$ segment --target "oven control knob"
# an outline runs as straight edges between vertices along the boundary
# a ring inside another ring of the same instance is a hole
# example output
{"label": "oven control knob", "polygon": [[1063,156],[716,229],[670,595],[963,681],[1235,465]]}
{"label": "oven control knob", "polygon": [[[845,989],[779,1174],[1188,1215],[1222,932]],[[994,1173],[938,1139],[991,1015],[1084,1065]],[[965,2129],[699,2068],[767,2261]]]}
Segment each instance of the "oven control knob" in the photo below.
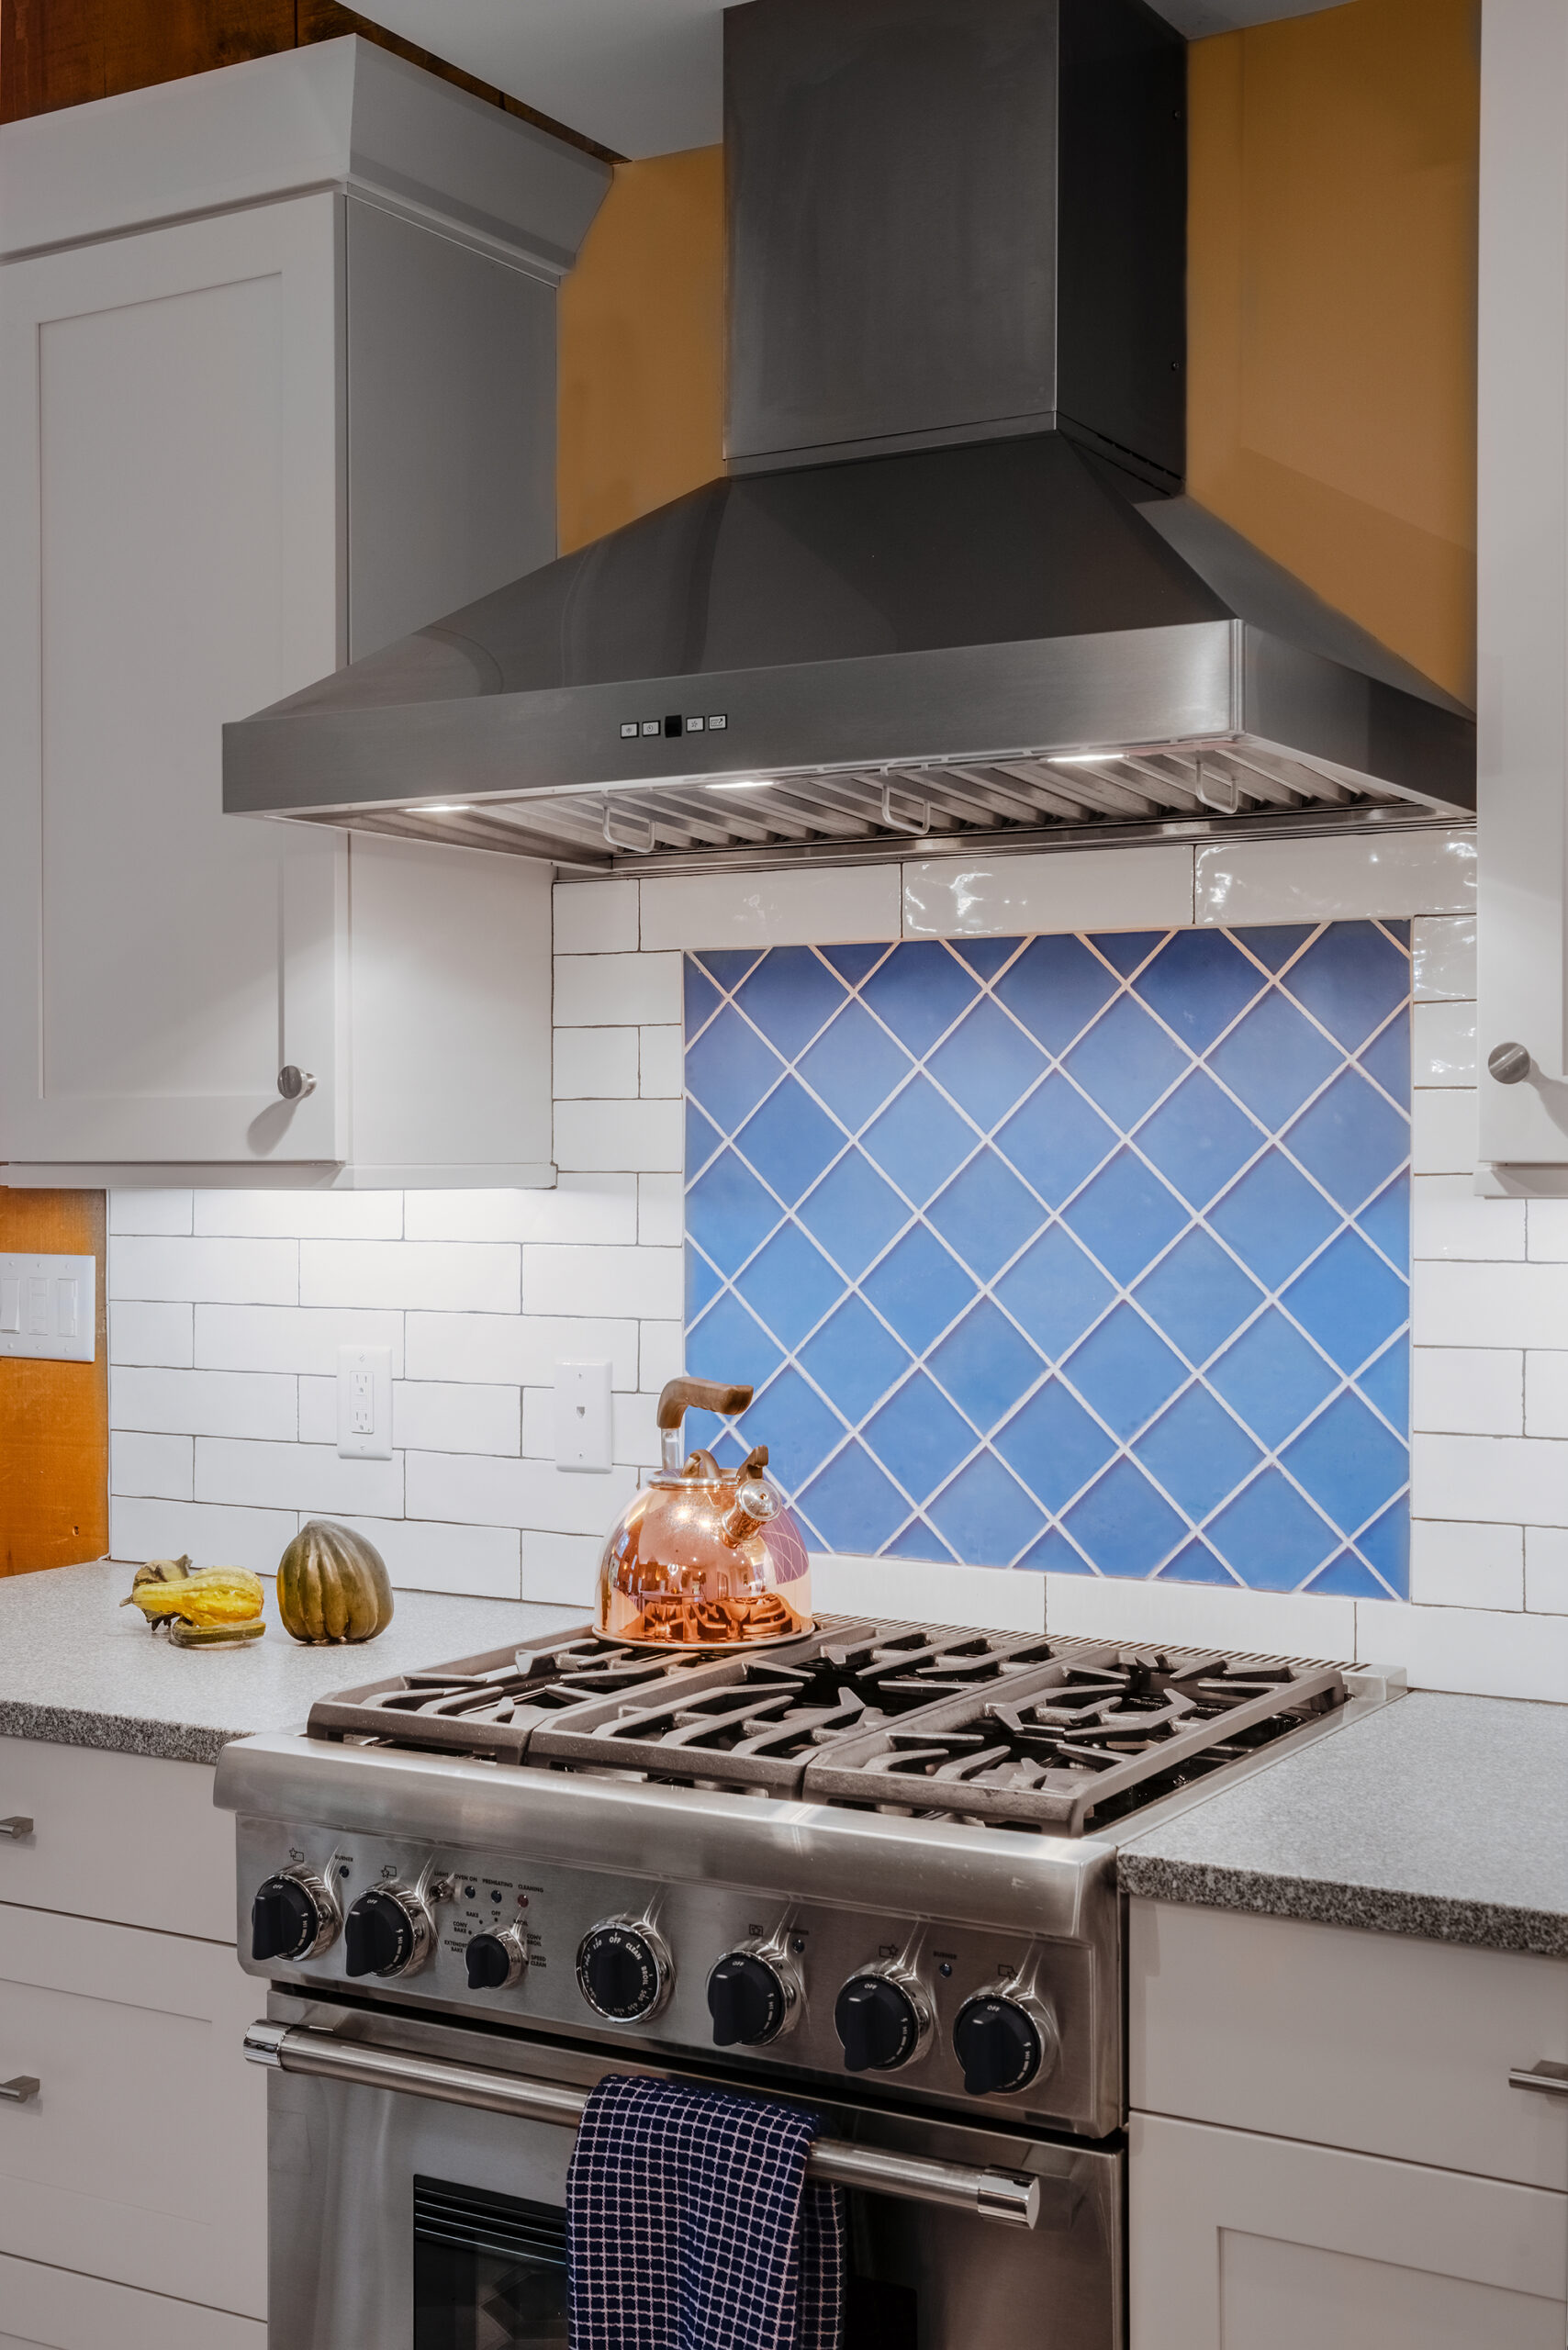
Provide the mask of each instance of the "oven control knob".
{"label": "oven control knob", "polygon": [[335,1900],[321,1877],[304,1871],[281,1874],[267,1878],[258,1889],[252,1909],[252,1957],[258,1963],[281,1958],[293,1962],[315,1956],[330,1945],[339,1930],[340,1914]]}
{"label": "oven control knob", "polygon": [[370,1975],[389,1978],[417,1972],[428,1956],[433,1942],[433,1930],[428,1910],[410,1891],[386,1886],[365,1892],[350,1907],[345,1924],[345,1971],[350,1977]]}
{"label": "oven control knob", "polygon": [[916,1979],[899,1969],[868,1970],[852,1977],[839,1993],[834,2010],[834,2023],[844,2049],[846,2068],[852,2072],[898,2069],[917,2054],[931,2031],[930,2012]]}
{"label": "oven control knob", "polygon": [[662,1938],[644,1920],[622,1918],[601,1921],[586,1936],[578,1949],[577,1970],[579,1986],[587,2002],[609,2020],[630,2021],[650,2018],[663,2005],[673,1979],[673,1966]]}
{"label": "oven control knob", "polygon": [[775,1957],[743,1948],[726,1953],[712,1969],[708,1980],[707,1999],[712,2023],[715,2046],[762,2045],[777,2038],[791,2020],[800,1999],[800,1986],[793,1969]]}
{"label": "oven control knob", "polygon": [[471,1937],[464,1946],[467,1983],[469,1989],[498,1990],[510,1987],[520,1980],[527,1963],[527,1951],[521,1936],[514,1926],[498,1932],[484,1932]]}
{"label": "oven control knob", "polygon": [[979,2096],[1019,2091],[1055,2064],[1059,2043],[1054,2017],[1047,2007],[1032,1998],[1002,1994],[983,1994],[969,1998],[959,2009],[954,2027],[954,2047],[963,2070],[966,2092]]}

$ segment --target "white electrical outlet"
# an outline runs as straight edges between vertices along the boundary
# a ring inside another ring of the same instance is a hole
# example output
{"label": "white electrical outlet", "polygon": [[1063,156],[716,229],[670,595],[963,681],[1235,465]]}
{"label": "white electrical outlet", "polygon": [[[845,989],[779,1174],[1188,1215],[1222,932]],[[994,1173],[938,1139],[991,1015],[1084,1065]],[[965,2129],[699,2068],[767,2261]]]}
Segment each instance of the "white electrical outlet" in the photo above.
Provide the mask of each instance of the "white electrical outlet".
{"label": "white electrical outlet", "polygon": [[603,1472],[611,1468],[611,1364],[608,1361],[559,1361],[554,1367],[555,1460],[558,1470],[576,1472]]}
{"label": "white electrical outlet", "polygon": [[94,1257],[5,1255],[0,1257],[0,1356],[92,1362],[95,1354],[95,1262]]}
{"label": "white electrical outlet", "polygon": [[392,1454],[391,1398],[391,1349],[386,1347],[342,1347],[338,1349],[337,1394],[337,1452],[342,1458],[389,1459]]}

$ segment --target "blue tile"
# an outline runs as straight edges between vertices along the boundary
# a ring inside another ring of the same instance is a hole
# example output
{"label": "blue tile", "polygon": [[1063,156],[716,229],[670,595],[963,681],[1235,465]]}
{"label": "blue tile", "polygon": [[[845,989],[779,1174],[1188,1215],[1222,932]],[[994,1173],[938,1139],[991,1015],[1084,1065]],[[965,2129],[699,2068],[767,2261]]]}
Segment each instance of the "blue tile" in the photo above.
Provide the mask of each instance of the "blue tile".
{"label": "blue tile", "polygon": [[778,1348],[732,1292],[725,1292],[688,1330],[686,1345],[687,1370],[690,1377],[759,1386],[772,1375],[781,1360]]}
{"label": "blue tile", "polygon": [[1120,996],[1067,1056],[1062,1064],[1099,1108],[1126,1132],[1137,1124],[1188,1068],[1187,1058],[1133,997]]}
{"label": "blue tile", "polygon": [[909,1506],[877,1464],[857,1442],[852,1441],[801,1490],[798,1505],[830,1549],[871,1555],[881,1550],[907,1518]]}
{"label": "blue tile", "polygon": [[884,1109],[860,1138],[864,1151],[917,1207],[923,1204],[940,1188],[977,1147],[979,1140],[972,1128],[955,1112],[926,1077],[918,1074]]}
{"label": "blue tile", "polygon": [[1346,1069],[1282,1136],[1283,1146],[1348,1213],[1384,1187],[1410,1155],[1410,1121],[1352,1069]]}
{"label": "blue tile", "polygon": [[1332,1360],[1346,1371],[1353,1371],[1380,1348],[1408,1317],[1408,1288],[1355,1233],[1341,1233],[1282,1294],[1281,1302]]}
{"label": "blue tile", "polygon": [[1411,1088],[1410,1014],[1403,1009],[1373,1039],[1358,1058],[1359,1064],[1402,1105],[1408,1105]]}
{"label": "blue tile", "polygon": [[1058,1360],[1107,1308],[1116,1292],[1063,1225],[1052,1224],[997,1284],[996,1295],[1047,1357]]}
{"label": "blue tile", "polygon": [[921,1354],[977,1294],[975,1282],[925,1227],[919,1225],[903,1237],[865,1281],[866,1293],[912,1351]]}
{"label": "blue tile", "polygon": [[[787,1364],[756,1396],[736,1425],[747,1444],[767,1444],[770,1473],[790,1494],[803,1486],[830,1450],[844,1438],[844,1425],[793,1366]],[[701,1370],[694,1375],[708,1377],[725,1374]],[[740,1369],[728,1375],[745,1378],[749,1372]]]}
{"label": "blue tile", "polygon": [[1401,946],[1408,949],[1410,943],[1411,925],[1408,919],[1396,920],[1388,918],[1381,918],[1380,927],[1387,933]]}
{"label": "blue tile", "polygon": [[1035,938],[995,986],[996,995],[1050,1054],[1059,1054],[1108,1001],[1117,986],[1114,977],[1078,937],[1052,936]]}
{"label": "blue tile", "polygon": [[1189,1388],[1139,1438],[1134,1449],[1138,1460],[1172,1500],[1194,1520],[1204,1518],[1250,1476],[1263,1459],[1258,1445],[1204,1388]]}
{"label": "blue tile", "polygon": [[982,1432],[991,1427],[1013,1408],[1027,1387],[1044,1372],[1044,1364],[992,1303],[982,1298],[931,1353],[929,1366],[948,1395]]}
{"label": "blue tile", "polygon": [[697,959],[726,992],[733,991],[759,960],[763,949],[703,950]]}
{"label": "blue tile", "polygon": [[1128,1286],[1189,1221],[1188,1212],[1157,1176],[1130,1151],[1123,1149],[1063,1211],[1063,1220],[1119,1283]]}
{"label": "blue tile", "polygon": [[792,1076],[777,1088],[734,1137],[734,1148],[788,1205],[793,1205],[846,1145],[843,1131],[818,1107]]}
{"label": "blue tile", "polygon": [[826,959],[850,987],[857,987],[882,958],[891,951],[887,944],[830,946],[821,950]]}
{"label": "blue tile", "polygon": [[993,1454],[980,1454],[936,1498],[925,1512],[963,1563],[974,1565],[1007,1565],[1036,1539],[1044,1527],[1044,1515]]}
{"label": "blue tile", "polygon": [[1277,1290],[1334,1231],[1339,1219],[1320,1194],[1278,1149],[1271,1149],[1208,1212],[1207,1221],[1268,1288]]}
{"label": "blue tile", "polygon": [[1334,1371],[1277,1309],[1271,1307],[1249,1327],[1206,1375],[1207,1381],[1267,1447],[1277,1448],[1338,1384]]}
{"label": "blue tile", "polygon": [[864,984],[860,994],[907,1048],[920,1058],[930,1048],[974,999],[979,990],[975,979],[940,942],[915,942],[899,945],[889,960]]}
{"label": "blue tile", "polygon": [[1281,1591],[1297,1589],[1338,1547],[1338,1537],[1297,1493],[1276,1467],[1270,1466],[1204,1528],[1208,1542],[1235,1571],[1243,1583],[1253,1589]]}
{"label": "blue tile", "polygon": [[913,1065],[910,1058],[857,1003],[851,1003],[829,1026],[797,1064],[799,1074],[851,1131],[857,1131],[907,1077]]}
{"label": "blue tile", "polygon": [[723,1136],[689,1099],[685,1106],[685,1166],[688,1181],[696,1176],[716,1152],[723,1147]]}
{"label": "blue tile", "polygon": [[857,1149],[852,1151],[831,1170],[799,1207],[799,1218],[831,1258],[851,1280],[857,1280],[899,1230],[909,1215],[904,1203]]}
{"label": "blue tile", "polygon": [[1350,1550],[1341,1551],[1304,1587],[1314,1595],[1386,1600],[1392,1595],[1388,1587]]}
{"label": "blue tile", "polygon": [[1201,1539],[1195,1538],[1159,1571],[1156,1579],[1165,1582],[1208,1583],[1233,1588],[1239,1588],[1237,1577]]}
{"label": "blue tile", "polygon": [[1017,1474],[1026,1488],[1053,1513],[1059,1512],[1114,1454],[1114,1443],[1058,1380],[1051,1379],[995,1434],[993,1447]]}
{"label": "blue tile", "polygon": [[734,995],[738,1005],[788,1061],[794,1059],[846,999],[843,983],[818,956],[806,947],[780,947],[770,950]]}
{"label": "blue tile", "polygon": [[1045,1214],[1037,1202],[992,1150],[983,1149],[929,1205],[929,1220],[976,1275],[988,1281],[1045,1222]]}
{"label": "blue tile", "polygon": [[918,1504],[929,1496],[975,1448],[975,1434],[924,1372],[916,1372],[880,1407],[863,1428],[863,1438],[877,1460]]}
{"label": "blue tile", "polygon": [[1210,1067],[1265,1127],[1276,1132],[1332,1074],[1341,1059],[1327,1040],[1280,992],[1270,991],[1209,1056]]}
{"label": "blue tile", "polygon": [[954,951],[981,980],[990,983],[1023,945],[1022,937],[1008,938],[955,939],[949,942]]}
{"label": "blue tile", "polygon": [[1123,1302],[1069,1357],[1063,1368],[1073,1387],[1120,1438],[1128,1438],[1176,1393],[1190,1375],[1177,1356],[1131,1306]]}
{"label": "blue tile", "polygon": [[774,1336],[788,1348],[794,1348],[843,1292],[842,1277],[794,1222],[786,1223],[759,1252],[736,1282],[737,1290]]}
{"label": "blue tile", "polygon": [[1130,977],[1146,961],[1167,934],[1160,931],[1094,934],[1092,944],[1122,977]]}
{"label": "blue tile", "polygon": [[1410,960],[1373,923],[1340,922],[1327,927],[1294,966],[1284,985],[1349,1052],[1357,1050],[1394,1009],[1410,996]]}
{"label": "blue tile", "polygon": [[1099,1572],[1107,1577],[1143,1578],[1151,1575],[1187,1532],[1184,1523],[1133,1462],[1124,1457],[1070,1510],[1062,1523]]}
{"label": "blue tile", "polygon": [[1137,1145],[1194,1209],[1212,1201],[1264,1145],[1268,1137],[1203,1070],[1194,1070],[1137,1131]]}
{"label": "blue tile", "polygon": [[733,1134],[783,1074],[783,1064],[768,1046],[731,1006],[726,1006],[686,1053],[686,1088],[723,1132]]}
{"label": "blue tile", "polygon": [[1229,934],[1262,963],[1269,971],[1278,974],[1313,934],[1314,925],[1249,926],[1233,929]]}
{"label": "blue tile", "polygon": [[1408,1273],[1410,1262],[1410,1178],[1403,1172],[1356,1215],[1357,1225],[1402,1272]]}
{"label": "blue tile", "polygon": [[1408,1334],[1403,1334],[1358,1375],[1356,1385],[1373,1405],[1390,1421],[1396,1433],[1407,1439],[1409,1432],[1410,1403],[1410,1347]]}
{"label": "blue tile", "polygon": [[1058,1528],[1049,1528],[1014,1562],[1017,1569],[1053,1573],[1072,1573],[1092,1577],[1093,1570],[1082,1554]]}
{"label": "blue tile", "polygon": [[882,1545],[879,1555],[943,1563],[962,1563],[926,1521],[917,1517],[891,1539]]}
{"label": "blue tile", "polygon": [[696,1248],[689,1245],[686,1253],[685,1276],[685,1320],[688,1327],[723,1286],[722,1278]]}
{"label": "blue tile", "polygon": [[929,1059],[927,1066],[939,1083],[983,1130],[989,1131],[1014,1107],[1035,1080],[1045,1072],[1048,1063],[1027,1035],[988,997],[982,998]]}
{"label": "blue tile", "polygon": [[687,1232],[725,1274],[735,1273],[781,1218],[778,1205],[731,1149],[713,1161],[687,1192]]}
{"label": "blue tile", "polygon": [[1409,1592],[1410,1521],[1408,1497],[1401,1498],[1374,1523],[1359,1536],[1356,1547],[1397,1599],[1408,1599]]}
{"label": "blue tile", "polygon": [[1355,1395],[1344,1392],[1296,1438],[1282,1456],[1282,1463],[1343,1534],[1350,1534],[1386,1506],[1408,1482],[1408,1450]]}
{"label": "blue tile", "polygon": [[684,962],[684,1023],[686,1038],[689,1042],[707,1023],[722,1001],[722,994],[694,958],[689,956]]}
{"label": "blue tile", "polygon": [[911,1367],[911,1355],[880,1323],[859,1296],[851,1293],[801,1352],[801,1361],[812,1379],[853,1420],[859,1421]]}
{"label": "blue tile", "polygon": [[1116,1131],[1064,1076],[1053,1075],[1027,1099],[994,1136],[995,1144],[1036,1191],[1053,1206],[1059,1206],[1116,1147]]}
{"label": "blue tile", "polygon": [[1177,932],[1135,981],[1135,991],[1171,1027],[1193,1054],[1203,1054],[1267,984],[1265,978],[1219,929],[1194,929]]}
{"label": "blue tile", "polygon": [[1136,1289],[1137,1302],[1175,1347],[1195,1367],[1201,1364],[1263,1304],[1263,1292],[1205,1231],[1191,1229]]}

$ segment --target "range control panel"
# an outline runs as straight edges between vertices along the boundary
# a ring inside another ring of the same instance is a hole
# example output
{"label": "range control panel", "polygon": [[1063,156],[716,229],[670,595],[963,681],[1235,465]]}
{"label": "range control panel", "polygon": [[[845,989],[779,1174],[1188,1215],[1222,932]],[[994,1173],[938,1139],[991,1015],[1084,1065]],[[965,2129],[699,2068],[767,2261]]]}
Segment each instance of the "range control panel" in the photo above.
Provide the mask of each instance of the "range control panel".
{"label": "range control panel", "polygon": [[1093,2078],[1094,1981],[1085,1948],[910,1916],[849,1911],[720,1885],[667,1883],[523,1860],[240,1820],[239,1950],[251,1973],[293,1986],[354,1991],[437,2010],[495,2014],[633,2047],[744,2060],[837,2082],[864,2074],[881,2090],[1093,2132],[1105,2130],[1107,2083]]}

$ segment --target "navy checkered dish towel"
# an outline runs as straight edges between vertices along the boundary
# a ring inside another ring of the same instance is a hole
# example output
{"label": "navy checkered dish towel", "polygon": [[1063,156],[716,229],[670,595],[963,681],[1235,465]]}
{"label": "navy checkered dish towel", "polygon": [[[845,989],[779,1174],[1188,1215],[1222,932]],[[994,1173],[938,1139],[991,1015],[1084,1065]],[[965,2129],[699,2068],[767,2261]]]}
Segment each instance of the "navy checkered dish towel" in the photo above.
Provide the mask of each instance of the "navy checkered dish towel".
{"label": "navy checkered dish towel", "polygon": [[610,2076],[594,2088],[577,2132],[566,2186],[572,2350],[840,2350],[846,2261],[843,2198],[838,2188],[806,2184],[805,2165],[817,2119],[772,2101],[658,2080]]}

